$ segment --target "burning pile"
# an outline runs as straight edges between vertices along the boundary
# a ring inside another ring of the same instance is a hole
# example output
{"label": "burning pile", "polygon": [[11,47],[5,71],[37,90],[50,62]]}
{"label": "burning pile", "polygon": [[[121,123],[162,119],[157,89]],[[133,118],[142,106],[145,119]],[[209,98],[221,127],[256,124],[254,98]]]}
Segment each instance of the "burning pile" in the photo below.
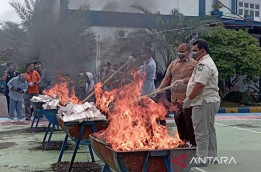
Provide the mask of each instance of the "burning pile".
{"label": "burning pile", "polygon": [[69,83],[69,79],[65,77],[61,76],[59,76],[59,82],[53,87],[47,91],[48,90],[44,90],[44,94],[56,99],[57,97],[59,100],[59,104],[63,106],[66,106],[67,103],[80,104],[82,104],[81,103],[77,97],[76,97],[74,88],[72,86],[70,90],[68,88]]}
{"label": "burning pile", "polygon": [[167,112],[164,106],[160,103],[156,103],[151,99],[147,97],[141,99],[137,99],[141,96],[140,92],[141,84],[143,82],[133,82],[126,85],[120,89],[116,89],[110,92],[103,92],[101,83],[99,83],[95,86],[96,104],[99,109],[105,112],[109,115],[110,124],[108,128],[102,133],[97,134],[98,139],[104,138],[109,145],[116,151],[146,150],[163,149],[169,149],[176,148],[179,144],[179,139],[169,136],[168,133],[167,128],[158,124],[156,119],[164,119]]}
{"label": "burning pile", "polygon": [[94,103],[90,103],[86,102],[87,103],[82,104],[75,95],[75,92],[72,86],[70,90],[68,89],[69,83],[69,79],[61,76],[59,78],[59,82],[53,87],[48,90],[43,91],[45,95],[34,96],[31,100],[33,102],[41,102],[46,103],[42,106],[44,110],[51,109],[59,109],[58,113],[63,120],[65,122],[72,121],[76,121],[99,120],[106,120],[106,118],[96,107]]}
{"label": "burning pile", "polygon": [[45,95],[40,95],[38,96],[33,96],[31,100],[31,102],[49,102],[53,100],[54,99],[49,96]]}
{"label": "burning pile", "polygon": [[73,121],[83,121],[102,120],[106,120],[106,118],[96,107],[94,103],[89,103],[87,102],[81,105],[69,104],[68,103],[66,107],[60,107],[60,108],[58,112],[62,118],[64,122]]}

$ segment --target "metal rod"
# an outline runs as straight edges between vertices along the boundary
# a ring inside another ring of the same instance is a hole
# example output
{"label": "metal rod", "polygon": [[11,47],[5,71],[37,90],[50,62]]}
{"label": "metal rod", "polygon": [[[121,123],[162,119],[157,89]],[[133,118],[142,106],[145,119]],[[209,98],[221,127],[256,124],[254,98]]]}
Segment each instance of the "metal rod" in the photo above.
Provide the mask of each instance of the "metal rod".
{"label": "metal rod", "polygon": [[[103,84],[107,84],[111,79],[113,79],[114,76],[118,73],[129,64],[133,62],[135,59],[133,56],[130,56],[128,61],[127,61],[116,71],[109,77],[103,82]],[[94,90],[92,90],[92,91],[83,101],[83,103],[87,102],[93,95],[94,97]]]}
{"label": "metal rod", "polygon": [[83,123],[81,126],[80,132],[77,139],[73,155],[72,156],[72,157],[68,171],[68,172],[72,172],[71,171],[73,167],[74,161],[78,150],[81,139],[85,128],[85,126]]}
{"label": "metal rod", "polygon": [[143,98],[151,96],[154,96],[158,94],[162,93],[167,90],[173,88],[173,85],[171,85],[166,87],[165,87],[161,89],[155,90],[152,92],[146,95],[144,95],[134,100],[134,101],[138,101],[142,99]]}
{"label": "metal rod", "polygon": [[61,162],[65,149],[67,144],[68,137],[67,133],[65,136],[65,139],[64,139],[62,147],[60,153],[58,160],[58,162]]}
{"label": "metal rod", "polygon": [[50,129],[51,122],[49,122],[48,127],[47,127],[45,135],[43,139],[43,144],[46,140],[46,138]]}
{"label": "metal rod", "polygon": [[36,113],[38,117],[36,125],[34,131],[35,133],[37,130],[40,119],[41,115],[40,112],[35,111],[35,113]]}
{"label": "metal rod", "polygon": [[47,142],[45,146],[45,149],[47,149],[50,141],[52,137],[53,132],[55,128],[55,124],[53,122],[53,124],[49,137]]}

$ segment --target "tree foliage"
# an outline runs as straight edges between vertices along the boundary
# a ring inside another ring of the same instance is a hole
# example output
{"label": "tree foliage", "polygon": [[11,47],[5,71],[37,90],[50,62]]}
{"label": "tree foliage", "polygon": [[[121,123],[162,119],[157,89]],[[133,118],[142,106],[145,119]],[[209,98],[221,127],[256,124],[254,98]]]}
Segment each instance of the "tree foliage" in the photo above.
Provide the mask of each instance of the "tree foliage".
{"label": "tree foliage", "polygon": [[[84,10],[89,6],[82,6],[81,10],[70,13],[65,13],[56,19],[57,16],[49,12],[53,7],[54,0],[46,0],[42,1],[36,0],[23,0],[21,1],[14,1],[10,4],[16,11],[22,21],[22,27],[26,32],[26,36],[24,40],[27,44],[26,58],[23,59],[25,63],[29,61],[40,60],[45,66],[55,70],[60,69],[65,69],[67,73],[72,73],[73,69],[77,70],[77,65],[82,64],[86,64],[87,60],[92,60],[95,56],[95,49],[96,43],[94,33],[89,30],[88,21],[87,22]],[[22,49],[26,49],[23,46]]]}
{"label": "tree foliage", "polygon": [[259,47],[258,40],[250,35],[247,30],[230,30],[220,27],[220,28],[208,32],[202,35],[202,38],[206,39],[209,45],[212,57],[216,64],[219,71],[219,78],[222,84],[220,86],[222,92],[222,96],[225,96],[235,84],[239,81],[239,77],[243,75],[247,75],[246,76],[245,82],[256,81],[260,78],[261,74],[261,48]]}

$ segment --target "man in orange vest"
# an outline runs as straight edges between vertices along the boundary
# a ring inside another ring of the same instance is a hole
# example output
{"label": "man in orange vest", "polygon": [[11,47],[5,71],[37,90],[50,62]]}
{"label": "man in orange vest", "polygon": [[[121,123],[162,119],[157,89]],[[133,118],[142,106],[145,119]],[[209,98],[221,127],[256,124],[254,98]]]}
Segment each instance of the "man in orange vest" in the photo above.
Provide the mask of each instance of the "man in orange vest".
{"label": "man in orange vest", "polygon": [[39,85],[41,81],[41,78],[38,72],[34,70],[34,64],[32,63],[28,63],[26,66],[27,70],[28,71],[24,74],[26,78],[28,85],[28,91],[24,96],[24,100],[25,110],[26,120],[30,120],[31,118],[31,104],[30,99],[34,96],[38,96],[39,94]]}

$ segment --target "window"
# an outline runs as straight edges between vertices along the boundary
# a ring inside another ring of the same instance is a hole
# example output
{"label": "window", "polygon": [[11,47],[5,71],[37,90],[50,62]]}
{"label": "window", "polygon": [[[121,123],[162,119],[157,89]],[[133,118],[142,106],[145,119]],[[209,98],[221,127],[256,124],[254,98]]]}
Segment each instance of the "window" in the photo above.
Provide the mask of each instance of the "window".
{"label": "window", "polygon": [[254,11],[251,10],[250,12],[250,16],[254,16]]}
{"label": "window", "polygon": [[249,12],[248,10],[244,10],[244,15],[249,15],[248,11]]}
{"label": "window", "polygon": [[243,9],[239,9],[238,13],[239,15],[243,15]]}
{"label": "window", "polygon": [[251,3],[245,2],[241,0],[239,0],[238,3],[238,11],[237,11],[239,15],[243,17],[247,16],[260,17],[260,4]]}

